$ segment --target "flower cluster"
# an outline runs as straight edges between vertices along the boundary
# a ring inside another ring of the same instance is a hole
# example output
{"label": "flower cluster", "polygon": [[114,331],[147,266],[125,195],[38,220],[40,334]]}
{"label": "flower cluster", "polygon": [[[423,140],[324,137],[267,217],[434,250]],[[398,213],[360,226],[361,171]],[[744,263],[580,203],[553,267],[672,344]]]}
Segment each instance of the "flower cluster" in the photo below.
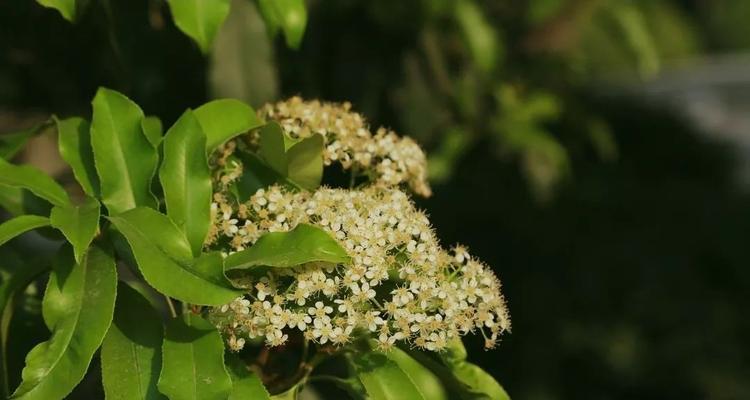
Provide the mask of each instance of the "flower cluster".
{"label": "flower cluster", "polygon": [[382,127],[377,129],[373,135],[365,119],[359,114],[351,111],[351,105],[347,103],[340,104],[315,101],[304,101],[298,97],[292,97],[286,101],[266,105],[259,110],[259,116],[264,119],[276,121],[291,138],[305,138],[315,134],[320,134],[325,138],[324,161],[327,166],[337,161],[345,169],[353,169],[361,173],[374,173],[374,183],[386,186],[396,186],[405,182],[417,195],[428,196],[432,193],[427,181],[426,157],[418,144],[408,137],[401,138],[395,133]]}
{"label": "flower cluster", "polygon": [[258,191],[246,203],[230,204],[221,193],[215,194],[214,215],[214,230],[209,246],[240,251],[252,245],[265,232],[289,231],[301,223],[312,224],[325,230],[341,244],[351,257],[350,265],[311,263],[288,269],[272,269],[261,277],[246,276],[241,282],[248,288],[248,293],[229,304],[211,310],[211,318],[225,334],[232,349],[241,350],[247,338],[263,337],[269,346],[285,344],[291,331],[300,331],[306,339],[322,344],[331,343],[337,345],[348,343],[357,332],[369,332],[384,349],[401,341],[426,350],[442,350],[452,338],[478,330],[485,338],[487,347],[494,347],[502,333],[511,327],[499,280],[488,267],[470,256],[464,247],[457,247],[449,251],[441,248],[426,216],[416,208],[407,195],[398,189],[376,185],[359,190],[321,188],[314,192],[292,192],[277,186]]}

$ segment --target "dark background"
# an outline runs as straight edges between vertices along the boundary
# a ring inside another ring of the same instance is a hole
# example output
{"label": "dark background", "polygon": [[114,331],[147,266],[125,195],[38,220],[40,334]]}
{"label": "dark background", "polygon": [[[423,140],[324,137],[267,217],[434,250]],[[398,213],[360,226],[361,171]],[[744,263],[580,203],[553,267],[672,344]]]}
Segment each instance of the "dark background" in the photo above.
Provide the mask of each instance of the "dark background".
{"label": "dark background", "polygon": [[[746,316],[750,303],[748,169],[750,153],[750,59],[744,55],[750,42],[750,2],[736,0],[650,1],[603,0],[471,1],[472,12],[456,11],[456,1],[310,1],[308,29],[299,51],[287,48],[281,38],[269,39],[250,1],[234,1],[232,14],[208,58],[173,25],[163,1],[117,0],[93,3],[76,26],[30,0],[0,1],[0,133],[26,128],[52,114],[90,116],[90,101],[99,85],[122,91],[169,126],[186,107],[195,107],[214,97],[240,97],[254,105],[292,95],[351,103],[376,126],[383,124],[423,142],[436,168],[433,198],[421,200],[444,244],[463,243],[501,275],[514,327],[496,350],[482,351],[479,340],[467,339],[471,359],[493,374],[515,399],[750,399],[750,321]],[[38,295],[31,293],[20,305],[11,330],[31,332],[10,341],[19,376],[24,353],[45,333],[38,316]],[[43,153],[51,148],[42,135],[20,157],[63,177],[66,173]],[[98,384],[90,381],[79,394]]]}

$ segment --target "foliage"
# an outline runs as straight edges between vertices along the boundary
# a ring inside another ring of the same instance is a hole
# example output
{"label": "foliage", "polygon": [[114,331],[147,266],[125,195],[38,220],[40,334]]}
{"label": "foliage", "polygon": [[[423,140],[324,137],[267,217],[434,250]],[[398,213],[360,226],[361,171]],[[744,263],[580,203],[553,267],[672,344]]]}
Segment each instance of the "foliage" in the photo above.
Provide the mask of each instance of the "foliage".
{"label": "foliage", "polygon": [[[325,230],[303,223],[288,231],[262,234],[255,244],[228,256],[208,249],[205,244],[216,214],[211,205],[218,148],[240,134],[258,135],[260,142],[256,153],[246,150],[256,163],[275,173],[274,183],[284,183],[294,190],[316,190],[322,180],[324,137],[292,138],[275,122],[260,122],[251,107],[234,100],[219,100],[183,113],[161,139],[159,126],[128,98],[113,90],[101,88],[93,101],[92,123],[81,118],[55,119],[61,152],[72,169],[78,186],[69,192],[38,169],[0,160],[2,192],[28,191],[52,206],[40,215],[22,214],[0,225],[0,244],[30,230],[51,226],[62,234],[42,303],[42,315],[52,337],[30,350],[22,375],[23,381],[10,397],[21,399],[60,399],[68,396],[86,375],[98,372],[88,367],[100,347],[102,381],[107,398],[148,399],[191,399],[266,398],[295,398],[306,384],[331,380],[357,398],[388,399],[423,399],[428,393],[473,393],[469,398],[498,398],[506,395],[492,377],[462,359],[432,359],[418,351],[405,352],[396,348],[382,353],[368,341],[368,332],[354,334],[351,345],[331,347],[312,342],[278,351],[271,358],[298,358],[300,370],[285,373],[280,385],[277,371],[268,364],[268,348],[258,343],[254,348],[262,353],[252,358],[246,349],[238,355],[228,353],[222,331],[206,319],[213,307],[228,304],[247,291],[242,279],[230,281],[224,273],[260,273],[269,268],[290,269],[317,263],[346,266],[353,261],[346,250]],[[344,377],[321,374],[318,365],[336,359],[346,360],[351,374]],[[25,286],[10,279],[4,287],[3,299],[12,297]],[[11,272],[26,284],[30,276]],[[428,360],[424,365],[408,353]],[[166,316],[158,310],[166,306],[170,313]],[[308,346],[314,355],[308,360]]]}

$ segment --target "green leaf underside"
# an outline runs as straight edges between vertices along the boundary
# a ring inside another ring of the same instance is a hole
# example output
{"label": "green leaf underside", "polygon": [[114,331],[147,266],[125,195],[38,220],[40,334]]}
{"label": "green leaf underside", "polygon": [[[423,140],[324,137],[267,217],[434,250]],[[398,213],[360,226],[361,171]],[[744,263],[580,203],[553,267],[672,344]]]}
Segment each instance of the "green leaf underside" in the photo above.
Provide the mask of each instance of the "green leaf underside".
{"label": "green leaf underside", "polygon": [[61,156],[71,168],[76,179],[86,194],[93,197],[98,196],[99,186],[99,182],[94,163],[93,152],[91,145],[90,126],[89,122],[84,119],[76,117],[72,117],[64,120],[54,119],[57,127],[58,137],[58,146]]}
{"label": "green leaf underside", "polygon": [[258,0],[260,11],[271,34],[274,35],[279,29],[283,30],[286,40],[287,45],[292,48],[298,48],[301,43],[304,33],[307,21],[307,13],[304,0]]}
{"label": "green leaf underside", "polygon": [[159,176],[164,192],[167,209],[167,214],[188,238],[194,255],[199,255],[211,223],[210,210],[212,194],[211,178],[205,148],[206,139],[200,124],[191,111],[187,110],[168,131],[164,141],[164,159],[159,172]]}
{"label": "green leaf underside", "polygon": [[323,135],[316,134],[307,138],[292,146],[287,152],[288,168],[288,178],[301,187],[308,190],[314,190],[320,186],[323,174],[323,157],[322,157],[324,142]]}
{"label": "green leaf underside", "polygon": [[20,187],[16,187],[0,184],[0,208],[4,209],[14,216],[28,214],[44,216],[48,216],[51,210],[52,206],[49,202],[35,195],[31,192]]}
{"label": "green leaf underside", "polygon": [[147,116],[142,120],[141,125],[144,134],[153,147],[157,148],[162,140],[163,128],[161,120],[155,116]]}
{"label": "green leaf underside", "polygon": [[190,37],[196,42],[203,53],[208,52],[219,29],[223,23],[229,12],[230,6],[230,0],[168,0],[175,25],[184,33]]}
{"label": "green leaf underside", "polygon": [[[283,183],[297,189],[315,190],[320,184],[323,173],[323,150],[324,140],[322,135],[314,135],[305,139],[293,140],[287,136],[276,122],[269,122],[260,131],[260,146],[259,151],[260,159],[255,156],[240,156],[243,163],[258,164],[265,164],[261,171],[254,171],[259,167],[253,166],[245,169],[245,173],[250,173],[251,179],[255,178],[261,181],[273,181],[270,183]],[[240,181],[238,185],[244,185],[245,182]],[[269,169],[272,173],[262,172]]]}
{"label": "green leaf underside", "polygon": [[71,22],[74,22],[76,18],[76,0],[36,0],[39,4],[45,7],[56,9],[60,13],[62,17]]}
{"label": "green leaf underside", "polygon": [[452,367],[452,372],[457,379],[468,386],[474,393],[478,393],[487,396],[488,399],[497,400],[510,400],[509,396],[500,384],[488,373],[476,365],[468,362],[463,362]]}
{"label": "green leaf underside", "polygon": [[243,167],[243,172],[237,181],[234,182],[231,190],[239,202],[244,202],[260,189],[277,183],[286,184],[285,178],[281,176],[273,170],[258,156],[254,153],[246,152],[240,152],[236,154]]}
{"label": "green leaf underside", "polygon": [[23,215],[11,219],[1,224],[0,225],[0,246],[12,239],[20,235],[33,229],[50,225],[49,219],[44,217],[32,215]]}
{"label": "green leaf underside", "polygon": [[171,297],[194,304],[205,305],[225,305],[241,293],[233,289],[223,274],[222,260],[214,254],[208,254],[194,261],[189,243],[177,226],[166,216],[152,209],[140,207],[110,218],[109,219],[125,237],[130,246],[139,268],[147,282],[157,290]]}
{"label": "green leaf underside", "polygon": [[91,138],[95,162],[101,185],[101,198],[111,216],[139,206],[156,207],[156,200],[150,191],[151,181],[158,162],[158,154],[142,131],[141,122],[145,116],[138,106],[122,94],[105,88],[100,88],[93,101],[93,115],[91,127]]}
{"label": "green leaf underside", "polygon": [[55,205],[70,205],[70,201],[66,192],[60,185],[42,171],[30,166],[22,166],[11,164],[0,158],[0,184],[18,188],[26,189]]}
{"label": "green leaf underside", "polygon": [[508,395],[500,384],[489,374],[478,366],[467,361],[467,353],[462,341],[460,338],[456,338],[449,342],[446,352],[438,353],[443,362],[451,371],[457,380],[468,387],[471,392],[482,395],[487,396],[491,399],[506,400],[510,399]]}
{"label": "green leaf underside", "polygon": [[201,106],[194,110],[194,115],[199,121],[207,138],[206,145],[206,150],[209,154],[219,146],[229,140],[236,136],[247,132],[263,125],[263,123],[257,116],[256,112],[248,105],[238,100],[232,99],[221,99],[212,101]]}
{"label": "green leaf underside", "polygon": [[446,390],[450,392],[452,398],[467,400],[509,400],[510,398],[500,384],[490,375],[479,367],[466,361],[467,353],[460,339],[454,339],[449,342],[446,351],[434,354],[429,354],[416,350],[406,350],[406,352],[435,374],[439,378]]}
{"label": "green leaf underside", "polygon": [[393,361],[381,353],[375,352],[357,352],[352,355],[351,362],[358,377],[365,388],[369,399],[374,400],[421,400],[426,399],[406,373]]}
{"label": "green leaf underside", "polygon": [[288,161],[285,147],[284,134],[281,127],[275,122],[268,122],[260,131],[260,155],[267,165],[280,175],[286,177],[288,174]]}
{"label": "green leaf underside", "polygon": [[156,388],[161,368],[161,348],[164,332],[164,328],[160,317],[145,297],[129,286],[121,282],[118,287],[118,293],[113,322],[103,342],[101,351],[103,384],[107,400],[166,399]]}
{"label": "green leaf underside", "polygon": [[167,325],[166,333],[163,345],[163,364],[158,383],[159,391],[166,395],[172,400],[223,400],[227,399],[232,389],[232,381],[224,365],[224,343],[219,333],[214,326],[199,316],[191,314],[185,314],[185,321],[179,318],[171,320]]}
{"label": "green leaf underside", "polygon": [[242,360],[233,354],[229,354],[226,361],[227,369],[230,375],[232,382],[232,389],[230,394],[228,400],[244,400],[248,399],[257,400],[270,400],[271,396],[266,389],[258,375],[248,369]]}
{"label": "green leaf underside", "polygon": [[65,246],[60,255],[50,277],[43,301],[42,310],[45,323],[52,332],[51,339],[34,347],[26,356],[26,365],[22,372],[23,381],[10,398],[17,399],[37,399],[41,400],[60,399],[68,395],[84,376],[94,354],[101,344],[112,320],[116,292],[117,278],[114,260],[111,253],[95,246],[90,249],[81,264],[75,264],[69,247]]}
{"label": "green leaf underside", "polygon": [[68,206],[64,207],[56,206],[51,210],[50,221],[51,225],[61,231],[68,241],[73,245],[76,262],[81,262],[82,258],[97,232],[99,223],[100,213],[100,203],[95,199],[88,197],[83,205],[77,206]]}
{"label": "green leaf underside", "polygon": [[350,258],[340,244],[324,230],[308,224],[300,224],[289,232],[273,232],[264,234],[254,245],[249,248],[231,255],[225,259],[225,270],[249,269],[258,266],[264,266],[278,268],[285,268],[297,266],[309,262],[325,262],[337,264],[345,264],[350,262]]}
{"label": "green leaf underside", "polygon": [[381,353],[397,364],[397,365],[411,380],[425,399],[434,400],[448,400],[448,395],[437,376],[401,349],[395,347],[387,352]]}

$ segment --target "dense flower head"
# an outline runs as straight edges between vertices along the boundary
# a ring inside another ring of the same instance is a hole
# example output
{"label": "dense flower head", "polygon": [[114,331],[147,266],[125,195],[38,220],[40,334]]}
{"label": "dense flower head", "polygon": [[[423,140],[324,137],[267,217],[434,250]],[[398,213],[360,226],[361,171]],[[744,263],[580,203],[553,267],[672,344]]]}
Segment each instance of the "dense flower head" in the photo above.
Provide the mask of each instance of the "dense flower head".
{"label": "dense flower head", "polygon": [[373,184],[387,186],[396,186],[403,183],[408,185],[415,193],[426,197],[432,193],[427,181],[426,157],[419,145],[409,137],[400,137],[392,131],[381,127],[372,133],[364,117],[352,111],[350,103],[337,104],[317,101],[305,101],[298,97],[293,97],[288,100],[264,106],[258,112],[261,119],[276,121],[291,138],[305,138],[315,134],[323,135],[325,142],[323,155],[326,166],[338,161],[345,170],[353,169],[359,172],[374,175]]}
{"label": "dense flower head", "polygon": [[503,332],[510,329],[510,322],[499,280],[491,270],[459,246],[447,251],[440,246],[425,214],[417,209],[406,194],[397,188],[375,185],[359,190],[320,188],[314,192],[295,192],[276,186],[260,190],[244,203],[229,202],[224,194],[216,192],[213,210],[214,224],[209,246],[223,249],[228,253],[242,250],[254,244],[263,233],[289,231],[301,223],[311,224],[323,229],[338,241],[351,257],[350,264],[310,263],[291,268],[271,269],[261,276],[248,275],[237,282],[247,287],[247,294],[226,305],[213,309],[211,317],[227,337],[230,348],[240,350],[247,339],[262,337],[270,347],[286,343],[292,330],[299,331],[307,339],[318,343],[339,345],[349,342],[354,335],[369,332],[384,349],[402,341],[426,350],[442,350],[452,338],[471,332],[480,332],[485,338],[487,347],[494,347]]}

